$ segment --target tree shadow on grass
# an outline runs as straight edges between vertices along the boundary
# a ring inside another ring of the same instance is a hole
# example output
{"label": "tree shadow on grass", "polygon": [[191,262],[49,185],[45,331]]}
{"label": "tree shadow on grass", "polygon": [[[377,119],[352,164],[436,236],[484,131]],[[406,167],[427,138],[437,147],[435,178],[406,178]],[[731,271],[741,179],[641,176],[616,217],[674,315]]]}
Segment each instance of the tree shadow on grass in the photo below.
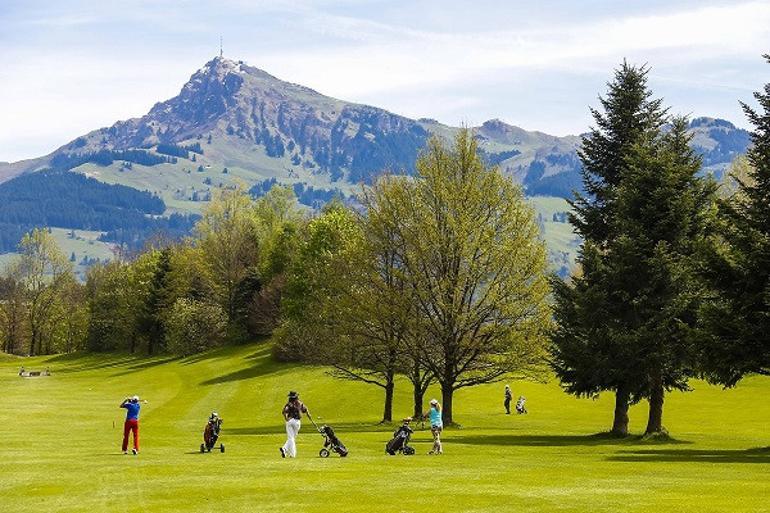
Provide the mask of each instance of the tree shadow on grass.
{"label": "tree shadow on grass", "polygon": [[177,356],[168,356],[166,357],[149,359],[145,361],[126,366],[126,370],[115,374],[115,376],[121,376],[129,374],[161,365],[172,362],[180,358]]}
{"label": "tree shadow on grass", "polygon": [[770,463],[770,448],[755,448],[744,450],[706,450],[674,449],[650,450],[622,451],[618,454],[608,457],[607,461],[622,462],[679,463],[753,463],[766,464]]}
{"label": "tree shadow on grass", "polygon": [[246,358],[256,361],[253,365],[241,369],[236,371],[203,381],[199,384],[206,386],[250,379],[283,372],[287,372],[296,367],[292,367],[275,363],[269,358],[260,358],[259,355],[262,350]]}
{"label": "tree shadow on grass", "polygon": [[[577,435],[522,435],[510,434],[488,435],[456,435],[448,433],[443,437],[447,442],[473,445],[548,447],[586,446],[635,445],[647,445],[651,443],[645,441],[639,436],[618,437],[603,433],[585,436]],[[664,444],[689,444],[693,442],[671,439]]]}
{"label": "tree shadow on grass", "polygon": [[[396,428],[396,424],[383,424],[361,423],[350,422],[346,423],[330,423],[336,433],[341,436],[346,433],[371,433],[380,432],[386,434],[389,438]],[[282,424],[270,426],[228,428],[227,431],[228,436],[253,436],[285,434],[285,426]],[[308,421],[303,420],[301,433],[313,436],[315,432],[315,427]],[[321,419],[315,419],[319,426],[323,425],[325,421]]]}
{"label": "tree shadow on grass", "polygon": [[56,360],[52,359],[48,362],[64,363],[67,367],[59,367],[53,364],[45,366],[50,367],[52,374],[66,374],[87,371],[107,369],[124,367],[137,361],[135,356],[128,356],[101,358],[90,358],[81,354],[80,356],[64,360]]}
{"label": "tree shadow on grass", "polygon": [[242,349],[246,345],[250,345],[257,344],[257,352],[246,358],[256,359],[270,356],[271,350],[271,345],[263,343],[270,337],[261,337],[246,344],[231,344],[215,349],[192,355],[185,358],[181,363],[185,365],[193,364],[205,361],[231,358],[236,353]]}

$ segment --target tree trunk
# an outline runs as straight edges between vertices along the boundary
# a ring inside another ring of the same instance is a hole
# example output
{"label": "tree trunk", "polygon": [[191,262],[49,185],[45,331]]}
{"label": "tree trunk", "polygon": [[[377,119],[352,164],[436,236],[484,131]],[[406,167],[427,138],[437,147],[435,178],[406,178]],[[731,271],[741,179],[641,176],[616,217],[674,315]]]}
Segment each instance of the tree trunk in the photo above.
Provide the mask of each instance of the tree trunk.
{"label": "tree trunk", "polygon": [[445,426],[453,424],[453,416],[452,405],[454,389],[451,384],[446,384],[442,383],[441,387],[442,391],[442,421]]}
{"label": "tree trunk", "polygon": [[392,422],[393,399],[394,393],[394,385],[393,376],[389,374],[385,388],[385,398],[383,416],[382,422]]}
{"label": "tree trunk", "polygon": [[35,350],[37,334],[33,324],[31,330],[30,347],[29,352],[29,356],[35,356]]}
{"label": "tree trunk", "polygon": [[418,381],[413,383],[413,402],[414,406],[413,411],[413,418],[416,419],[420,418],[423,414],[424,410],[424,391],[422,386]]}
{"label": "tree trunk", "polygon": [[652,388],[650,396],[648,400],[649,404],[649,410],[648,423],[645,431],[645,435],[664,433],[665,431],[662,424],[662,420],[664,399],[664,389],[660,379],[657,379]]}
{"label": "tree trunk", "polygon": [[628,436],[628,431],[629,417],[628,415],[630,395],[625,387],[620,387],[616,390],[615,401],[615,406],[613,423],[611,433],[618,436]]}

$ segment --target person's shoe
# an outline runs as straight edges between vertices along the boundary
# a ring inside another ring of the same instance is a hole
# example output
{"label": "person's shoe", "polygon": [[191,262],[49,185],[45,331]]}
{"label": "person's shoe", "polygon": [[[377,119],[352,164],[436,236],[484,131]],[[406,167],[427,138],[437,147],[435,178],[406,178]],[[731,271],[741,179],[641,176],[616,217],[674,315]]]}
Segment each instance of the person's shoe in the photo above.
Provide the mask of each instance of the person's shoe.
{"label": "person's shoe", "polygon": [[127,455],[129,453],[127,451],[123,451],[123,455]]}
{"label": "person's shoe", "polygon": [[132,453],[133,455],[137,455],[138,453],[137,449],[133,448],[135,449],[132,449]]}
{"label": "person's shoe", "polygon": [[286,458],[286,455],[284,450],[283,447],[280,447],[279,450],[282,458]]}

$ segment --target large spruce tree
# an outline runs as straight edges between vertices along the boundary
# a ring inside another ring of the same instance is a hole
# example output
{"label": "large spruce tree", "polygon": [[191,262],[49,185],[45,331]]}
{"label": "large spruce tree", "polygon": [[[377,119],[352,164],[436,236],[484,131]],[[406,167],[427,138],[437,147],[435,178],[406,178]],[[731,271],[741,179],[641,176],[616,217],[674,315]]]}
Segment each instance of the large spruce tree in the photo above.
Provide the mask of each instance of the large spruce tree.
{"label": "large spruce tree", "polygon": [[596,126],[583,139],[579,154],[582,164],[584,194],[577,193],[570,221],[583,240],[577,261],[581,271],[569,285],[558,280],[554,283],[557,327],[552,338],[552,366],[567,392],[580,396],[592,396],[605,389],[616,392],[616,404],[612,432],[620,436],[628,433],[628,407],[636,391],[631,387],[639,381],[632,376],[635,370],[626,349],[622,331],[613,326],[607,312],[612,307],[614,284],[608,281],[605,262],[609,245],[617,236],[613,227],[615,218],[617,189],[633,148],[645,140],[651,140],[665,122],[666,114],[659,99],[654,99],[647,85],[648,68],[632,66],[624,62],[616,72],[605,97],[600,97],[601,110],[590,109]]}
{"label": "large spruce tree", "polygon": [[665,433],[662,423],[664,394],[669,389],[687,390],[687,381],[695,372],[698,338],[695,334],[697,314],[706,296],[699,274],[699,250],[707,240],[715,205],[716,187],[712,180],[697,176],[701,166],[700,158],[690,149],[686,118],[676,118],[668,129],[634,146],[628,156],[616,194],[616,207],[611,224],[616,235],[609,243],[604,258],[605,278],[609,284],[607,321],[621,348],[619,353],[625,359],[618,368],[629,371],[632,394],[648,399],[650,407],[646,435]]}
{"label": "large spruce tree", "polygon": [[[703,357],[704,369],[710,380],[732,387],[746,374],[770,375],[770,263],[770,82],[762,90],[754,95],[760,106],[759,111],[743,103],[744,110],[753,127],[752,146],[747,155],[750,166],[747,177],[737,179],[738,187],[734,195],[722,204],[720,220],[720,238],[710,261],[709,273],[716,292],[715,299],[702,310],[704,325],[710,335]],[[770,55],[764,55],[765,59],[770,63]]]}

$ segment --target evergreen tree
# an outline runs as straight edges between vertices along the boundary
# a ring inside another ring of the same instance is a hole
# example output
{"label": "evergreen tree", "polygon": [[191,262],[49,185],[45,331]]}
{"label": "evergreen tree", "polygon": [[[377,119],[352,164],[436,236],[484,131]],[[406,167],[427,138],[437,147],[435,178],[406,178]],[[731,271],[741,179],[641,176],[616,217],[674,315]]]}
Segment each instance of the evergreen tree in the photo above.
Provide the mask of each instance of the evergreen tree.
{"label": "evergreen tree", "polygon": [[170,306],[170,287],[171,253],[170,248],[161,249],[150,283],[141,321],[142,331],[147,336],[147,351],[150,356],[164,348],[166,336],[165,329],[165,317]]}
{"label": "evergreen tree", "polygon": [[632,393],[649,401],[649,415],[645,435],[666,434],[662,422],[664,397],[667,390],[688,390],[687,381],[695,373],[698,338],[695,334],[697,313],[707,295],[699,275],[699,253],[709,235],[716,198],[716,185],[712,180],[697,176],[702,163],[690,148],[686,118],[676,118],[668,131],[634,146],[629,154],[616,195],[616,206],[610,229],[617,235],[609,242],[603,257],[607,282],[612,285],[607,295],[609,307],[605,311],[612,338],[618,339],[624,361],[620,367],[630,379]]}
{"label": "evergreen tree", "polygon": [[[709,335],[703,358],[704,369],[709,380],[731,387],[747,374],[770,375],[770,290],[770,174],[770,82],[754,95],[761,108],[757,110],[743,103],[743,109],[754,128],[752,135],[752,146],[747,155],[749,166],[746,177],[736,177],[737,191],[720,205],[720,236],[711,255],[708,275],[716,293],[715,297],[703,310],[703,325]],[[770,55],[764,55],[765,59],[770,63]]]}
{"label": "evergreen tree", "polygon": [[605,312],[611,307],[610,297],[614,284],[607,281],[605,259],[608,245],[616,236],[612,229],[615,214],[617,190],[629,155],[634,147],[645,139],[651,139],[664,123],[666,115],[659,99],[653,99],[647,84],[648,68],[631,66],[624,62],[616,72],[605,97],[599,99],[602,110],[590,109],[596,126],[583,138],[580,156],[585,195],[577,194],[569,220],[583,240],[577,261],[583,272],[568,284],[554,281],[557,327],[552,337],[552,365],[566,392],[581,396],[592,396],[605,389],[616,392],[615,414],[611,432],[620,436],[628,433],[628,406],[632,399],[631,376],[633,369],[628,360],[622,337],[617,337]]}

